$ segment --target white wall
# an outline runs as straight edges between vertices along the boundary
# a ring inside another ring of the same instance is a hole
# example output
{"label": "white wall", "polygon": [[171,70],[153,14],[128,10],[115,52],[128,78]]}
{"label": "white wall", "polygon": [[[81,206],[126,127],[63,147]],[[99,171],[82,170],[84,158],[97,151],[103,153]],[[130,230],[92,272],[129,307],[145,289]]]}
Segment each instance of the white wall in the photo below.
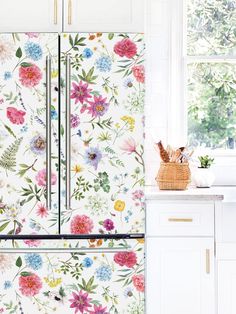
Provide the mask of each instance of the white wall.
{"label": "white wall", "polygon": [[168,137],[168,121],[167,119],[170,101],[169,97],[170,81],[170,66],[170,27],[170,4],[171,0],[146,0],[146,43],[147,47],[146,58],[146,147],[146,185],[155,184],[155,178],[159,165],[159,158],[158,154],[154,149],[154,141],[158,141],[161,139],[166,145]]}

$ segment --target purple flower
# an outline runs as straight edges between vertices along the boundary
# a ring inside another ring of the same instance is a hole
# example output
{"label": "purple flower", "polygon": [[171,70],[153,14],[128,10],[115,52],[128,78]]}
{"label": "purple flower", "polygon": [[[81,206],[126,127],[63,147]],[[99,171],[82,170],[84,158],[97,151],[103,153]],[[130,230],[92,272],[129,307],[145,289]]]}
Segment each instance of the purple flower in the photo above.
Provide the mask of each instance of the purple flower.
{"label": "purple flower", "polygon": [[103,227],[108,231],[110,231],[114,229],[114,224],[112,220],[108,219],[107,219],[103,221]]}
{"label": "purple flower", "polygon": [[79,115],[75,114],[71,114],[70,119],[71,127],[74,128],[78,127],[80,123],[80,120]]}
{"label": "purple flower", "polygon": [[93,101],[88,101],[88,102],[90,106],[85,109],[88,110],[89,114],[93,115],[91,116],[94,117],[100,117],[104,115],[107,111],[109,106],[109,103],[106,102],[106,98],[102,98],[102,96],[98,96],[98,97],[94,95],[94,97]]}
{"label": "purple flower", "polygon": [[92,166],[97,170],[98,164],[100,161],[102,157],[102,153],[101,152],[98,148],[94,147],[89,147],[85,152],[85,157],[84,155],[85,161],[86,163]]}

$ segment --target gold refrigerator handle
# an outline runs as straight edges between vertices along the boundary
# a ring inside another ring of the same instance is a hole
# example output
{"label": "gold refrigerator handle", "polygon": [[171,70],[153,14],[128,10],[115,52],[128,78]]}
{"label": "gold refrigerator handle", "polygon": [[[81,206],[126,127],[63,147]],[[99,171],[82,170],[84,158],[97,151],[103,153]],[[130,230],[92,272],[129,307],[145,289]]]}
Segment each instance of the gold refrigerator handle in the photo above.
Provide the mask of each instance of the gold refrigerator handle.
{"label": "gold refrigerator handle", "polygon": [[58,22],[58,0],[54,0],[54,24],[56,25]]}
{"label": "gold refrigerator handle", "polygon": [[209,274],[210,274],[210,249],[206,249],[206,253],[205,251],[206,255],[205,254],[206,257],[206,273]]}
{"label": "gold refrigerator handle", "polygon": [[71,25],[72,23],[72,0],[68,0],[68,25]]}
{"label": "gold refrigerator handle", "polygon": [[191,222],[194,220],[191,218],[174,218],[171,217],[167,219],[169,220],[167,221],[172,222]]}

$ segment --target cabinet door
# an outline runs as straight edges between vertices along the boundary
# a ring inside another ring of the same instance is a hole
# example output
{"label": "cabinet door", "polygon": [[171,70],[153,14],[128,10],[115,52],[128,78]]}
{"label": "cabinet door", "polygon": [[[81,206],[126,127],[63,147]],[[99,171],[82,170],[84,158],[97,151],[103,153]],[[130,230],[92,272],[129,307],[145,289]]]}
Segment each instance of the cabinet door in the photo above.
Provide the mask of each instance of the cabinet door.
{"label": "cabinet door", "polygon": [[1,1],[0,20],[0,32],[57,32],[62,31],[62,0],[22,0],[18,1],[14,0]]}
{"label": "cabinet door", "polygon": [[236,312],[236,261],[234,260],[231,261],[229,260],[225,261],[219,261],[218,264],[218,314],[235,314]]}
{"label": "cabinet door", "polygon": [[89,0],[91,1],[83,0],[64,0],[64,32],[144,32],[144,0]]}
{"label": "cabinet door", "polygon": [[178,313],[185,314],[214,314],[214,260],[213,249],[214,245],[213,238],[151,238],[147,238],[147,260],[146,265],[147,273],[147,287],[146,291],[147,299],[147,314],[174,314]]}
{"label": "cabinet door", "polygon": [[17,33],[0,34],[0,112],[0,234],[58,233],[57,219],[58,215],[58,121],[57,117],[58,89],[58,34],[43,33],[31,34]]}
{"label": "cabinet door", "polygon": [[[73,244],[66,242],[60,244],[59,248],[42,248],[43,244],[40,244],[41,249],[33,248],[21,250],[17,249],[5,252],[1,251],[0,258],[1,269],[0,274],[0,289],[1,301],[0,308],[3,312],[21,314],[43,313],[72,314],[77,313],[130,314],[135,313],[144,314],[144,294],[143,245],[136,240],[120,241],[109,240],[101,250],[101,239],[93,242],[85,241],[76,241],[72,248],[66,250],[65,246]],[[108,244],[113,245],[113,249],[108,248]],[[128,243],[129,249],[124,248]],[[86,248],[81,246],[91,246]]]}

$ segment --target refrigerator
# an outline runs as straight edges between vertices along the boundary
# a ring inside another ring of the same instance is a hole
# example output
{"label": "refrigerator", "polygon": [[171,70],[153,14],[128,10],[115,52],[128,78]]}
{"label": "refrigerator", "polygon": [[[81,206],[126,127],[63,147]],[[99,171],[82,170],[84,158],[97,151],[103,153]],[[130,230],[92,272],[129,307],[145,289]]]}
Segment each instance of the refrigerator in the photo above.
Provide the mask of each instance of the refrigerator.
{"label": "refrigerator", "polygon": [[145,313],[144,294],[144,237],[145,211],[144,188],[144,106],[145,88],[144,55],[145,51],[143,34],[113,33],[0,33],[0,301],[0,313],[31,313],[140,314]]}

